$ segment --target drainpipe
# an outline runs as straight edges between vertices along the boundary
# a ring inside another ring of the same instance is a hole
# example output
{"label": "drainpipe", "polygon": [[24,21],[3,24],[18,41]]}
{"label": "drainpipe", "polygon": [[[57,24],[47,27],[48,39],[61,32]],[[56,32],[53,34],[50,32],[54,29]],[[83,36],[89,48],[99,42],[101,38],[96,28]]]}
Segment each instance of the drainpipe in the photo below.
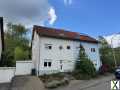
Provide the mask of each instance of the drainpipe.
{"label": "drainpipe", "polygon": [[37,76],[39,76],[39,72],[40,60],[40,36],[38,36],[39,40],[39,56],[38,65],[38,69]]}

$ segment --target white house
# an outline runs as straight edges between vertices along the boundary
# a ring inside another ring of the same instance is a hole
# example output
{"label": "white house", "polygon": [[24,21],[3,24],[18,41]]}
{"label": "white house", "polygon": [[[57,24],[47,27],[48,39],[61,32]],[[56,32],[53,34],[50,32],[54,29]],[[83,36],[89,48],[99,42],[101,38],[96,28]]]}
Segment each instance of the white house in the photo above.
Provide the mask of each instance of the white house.
{"label": "white house", "polygon": [[92,61],[94,64],[97,70],[98,70],[101,64],[100,61],[99,48],[98,41],[91,37],[86,35],[82,35],[76,32],[64,31],[65,30],[51,28],[39,26],[34,26],[33,30],[32,41],[32,60],[34,65],[33,65],[35,69],[36,69],[38,73],[36,74],[40,75],[43,74],[47,74],[57,72],[63,72],[72,71],[74,68],[76,60],[77,60],[80,48],[80,43],[85,49],[85,51],[88,56]]}
{"label": "white house", "polygon": [[1,56],[2,52],[4,49],[4,39],[3,26],[3,19],[4,18],[0,17],[0,59],[1,61]]}

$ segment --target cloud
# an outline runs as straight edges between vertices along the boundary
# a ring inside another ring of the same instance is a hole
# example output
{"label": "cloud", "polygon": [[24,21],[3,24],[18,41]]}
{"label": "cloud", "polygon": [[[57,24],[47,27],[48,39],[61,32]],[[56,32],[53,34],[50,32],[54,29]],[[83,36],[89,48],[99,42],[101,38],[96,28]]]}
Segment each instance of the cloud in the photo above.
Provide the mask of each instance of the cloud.
{"label": "cloud", "polygon": [[17,23],[21,23],[29,26],[34,25],[32,24],[44,25],[44,23],[46,20],[47,22],[49,17],[48,12],[50,12],[50,18],[51,16],[50,23],[50,24],[54,24],[52,23],[56,20],[56,16],[54,8],[50,8],[52,7],[48,1],[49,0],[0,0],[0,16],[4,16],[6,19],[6,20]]}
{"label": "cloud", "polygon": [[51,25],[56,21],[57,17],[55,11],[55,10],[52,6],[49,10],[48,14],[49,16],[49,22]]}
{"label": "cloud", "polygon": [[74,2],[71,0],[64,0],[64,4],[66,5],[70,5]]}
{"label": "cloud", "polygon": [[120,34],[111,34],[113,35],[105,36],[103,37],[107,40],[108,44],[115,48],[118,47],[120,47]]}

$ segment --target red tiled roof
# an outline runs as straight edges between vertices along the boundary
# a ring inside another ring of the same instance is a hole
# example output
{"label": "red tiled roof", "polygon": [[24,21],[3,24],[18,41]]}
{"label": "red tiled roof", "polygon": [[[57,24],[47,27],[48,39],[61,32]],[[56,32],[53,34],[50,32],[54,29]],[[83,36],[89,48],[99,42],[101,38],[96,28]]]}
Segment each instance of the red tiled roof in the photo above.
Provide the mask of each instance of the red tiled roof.
{"label": "red tiled roof", "polygon": [[77,40],[81,41],[94,43],[98,43],[99,42],[95,39],[91,37],[86,35],[82,35],[76,32],[64,31],[66,30],[58,29],[51,28],[40,26],[36,26],[36,24],[33,28],[33,37],[34,35],[35,30],[37,33],[38,34],[41,36],[52,37],[57,38],[68,39],[73,40]]}

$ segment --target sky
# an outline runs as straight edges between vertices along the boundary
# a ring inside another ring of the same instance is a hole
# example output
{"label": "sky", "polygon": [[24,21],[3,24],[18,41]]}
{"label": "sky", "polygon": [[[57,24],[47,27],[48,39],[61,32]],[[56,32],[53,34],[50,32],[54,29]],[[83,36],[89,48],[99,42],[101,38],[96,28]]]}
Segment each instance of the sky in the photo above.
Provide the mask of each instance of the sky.
{"label": "sky", "polygon": [[100,35],[104,36],[107,35],[120,32],[120,0],[0,0],[0,16],[4,16],[6,22],[9,21],[7,22],[11,21],[15,23],[21,23],[26,26],[28,27],[32,27],[34,25],[41,25],[49,27],[57,28],[61,28],[67,30],[83,33],[96,37]]}

